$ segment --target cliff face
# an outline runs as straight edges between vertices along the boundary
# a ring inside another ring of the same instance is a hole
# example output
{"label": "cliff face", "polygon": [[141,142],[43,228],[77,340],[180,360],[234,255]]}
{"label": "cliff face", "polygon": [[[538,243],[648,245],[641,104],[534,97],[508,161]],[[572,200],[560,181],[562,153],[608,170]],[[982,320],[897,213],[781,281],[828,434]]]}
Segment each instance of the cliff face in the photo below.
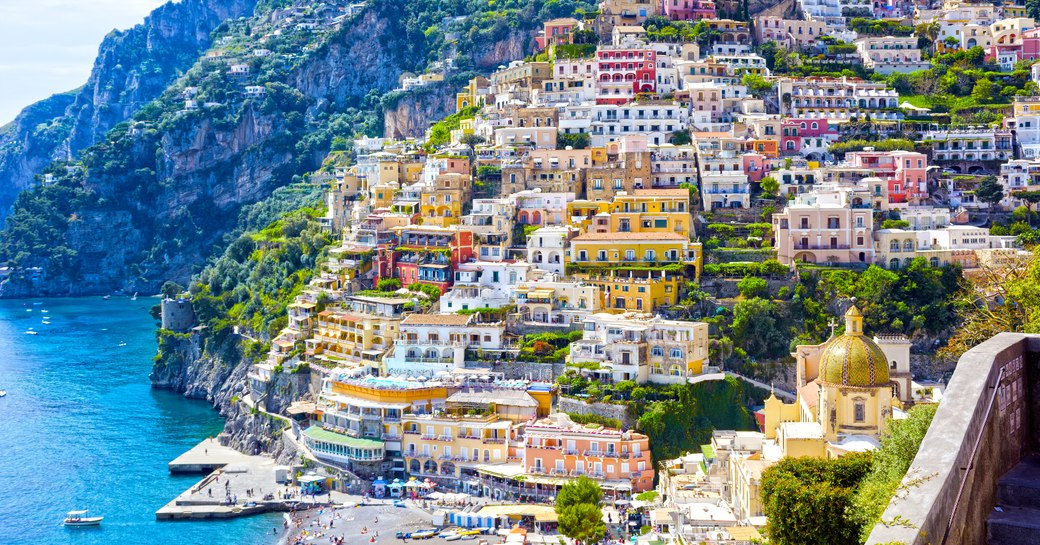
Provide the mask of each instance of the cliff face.
{"label": "cliff face", "polygon": [[442,82],[435,85],[426,86],[421,92],[410,92],[401,97],[394,106],[384,110],[384,136],[391,138],[421,138],[433,122],[453,112],[456,105],[455,98],[456,88],[447,82]]}
{"label": "cliff face", "polygon": [[219,438],[221,443],[250,454],[270,452],[279,460],[290,459],[295,453],[290,443],[279,440],[280,431],[287,426],[285,422],[264,413],[283,413],[292,401],[309,395],[310,373],[289,374],[281,373],[275,375],[262,399],[255,400],[255,409],[244,401],[250,392],[248,373],[254,362],[240,353],[238,337],[231,334],[217,341],[203,333],[193,333],[190,335],[164,339],[160,348],[161,358],[153,368],[150,378],[154,387],[175,390],[190,398],[203,399],[212,404],[226,420],[225,427]]}
{"label": "cliff face", "polygon": [[71,159],[80,151],[102,139],[111,128],[128,118],[141,107],[157,97],[209,47],[211,33],[223,20],[253,15],[257,0],[183,0],[166,4],[153,11],[143,23],[125,31],[112,32],[102,43],[89,79],[81,89],[52,97],[26,108],[0,137],[0,219],[6,216],[18,192],[32,185],[34,174],[53,161]]}

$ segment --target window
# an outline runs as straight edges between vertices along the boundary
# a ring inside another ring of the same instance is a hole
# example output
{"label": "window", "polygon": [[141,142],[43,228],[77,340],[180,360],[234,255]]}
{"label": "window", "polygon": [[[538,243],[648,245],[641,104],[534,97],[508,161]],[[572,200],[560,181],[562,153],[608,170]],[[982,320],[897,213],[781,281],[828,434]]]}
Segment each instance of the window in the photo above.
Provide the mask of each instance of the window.
{"label": "window", "polygon": [[663,348],[659,347],[660,346],[656,346],[652,348],[652,356],[662,357],[664,354]]}
{"label": "window", "polygon": [[635,251],[633,250],[626,250],[625,253],[625,260],[628,261],[634,261],[635,259]]}
{"label": "window", "polygon": [[681,359],[683,356],[682,350],[677,348],[673,348],[670,352],[670,357],[673,358],[677,359]]}
{"label": "window", "polygon": [[860,423],[865,421],[865,403],[861,400],[854,400],[854,422]]}

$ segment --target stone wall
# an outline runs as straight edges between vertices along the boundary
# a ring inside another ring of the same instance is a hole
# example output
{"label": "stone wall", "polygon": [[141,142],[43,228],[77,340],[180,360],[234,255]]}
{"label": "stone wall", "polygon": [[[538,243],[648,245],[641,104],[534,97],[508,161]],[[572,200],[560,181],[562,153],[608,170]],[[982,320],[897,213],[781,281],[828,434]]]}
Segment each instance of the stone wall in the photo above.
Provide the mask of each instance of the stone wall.
{"label": "stone wall", "polygon": [[498,363],[467,361],[466,368],[490,368],[494,371],[504,373],[506,379],[527,379],[551,381],[564,372],[565,366],[564,362],[548,363],[513,361],[502,361]]}
{"label": "stone wall", "polygon": [[627,406],[601,402],[591,403],[568,397],[560,396],[558,403],[558,408],[560,412],[580,414],[593,414],[608,418],[619,420],[625,428],[630,428],[635,426],[635,420],[628,415]]}
{"label": "stone wall", "polygon": [[893,499],[867,541],[868,545],[895,543],[910,545],[953,543],[965,545],[984,545],[987,541],[986,519],[994,509],[998,479],[1038,447],[1037,425],[1040,408],[1040,336],[1009,333],[1002,333],[964,354],[959,361],[938,410],[901,487],[907,489]]}

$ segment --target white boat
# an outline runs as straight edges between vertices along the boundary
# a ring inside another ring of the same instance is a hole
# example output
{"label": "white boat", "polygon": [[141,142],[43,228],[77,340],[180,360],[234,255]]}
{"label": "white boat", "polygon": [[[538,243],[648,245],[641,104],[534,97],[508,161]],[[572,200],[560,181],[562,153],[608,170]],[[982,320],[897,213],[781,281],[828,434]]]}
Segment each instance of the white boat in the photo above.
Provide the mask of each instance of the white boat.
{"label": "white boat", "polygon": [[87,517],[88,510],[79,510],[77,511],[69,511],[64,521],[64,526],[92,526],[99,525],[103,519],[103,517]]}
{"label": "white boat", "polygon": [[121,347],[123,347],[127,345],[128,344],[124,341],[121,341],[118,346]]}
{"label": "white boat", "polygon": [[0,390],[0,398],[5,397],[7,394],[6,390]]}
{"label": "white boat", "polygon": [[25,332],[26,335],[38,335],[38,332],[32,329],[30,329]]}
{"label": "white boat", "polygon": [[135,292],[131,298],[131,300],[137,300],[137,292]]}
{"label": "white boat", "polygon": [[105,300],[109,300],[110,299],[110,295],[107,295],[103,296],[104,301]]}
{"label": "white boat", "polygon": [[47,309],[42,309],[40,312],[45,314],[49,312]]}

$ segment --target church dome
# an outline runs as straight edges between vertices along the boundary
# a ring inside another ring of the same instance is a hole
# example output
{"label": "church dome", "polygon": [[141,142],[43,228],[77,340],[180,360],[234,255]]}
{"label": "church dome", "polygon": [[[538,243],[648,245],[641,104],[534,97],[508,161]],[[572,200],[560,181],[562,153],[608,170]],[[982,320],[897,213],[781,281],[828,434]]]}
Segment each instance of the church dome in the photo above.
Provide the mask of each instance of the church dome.
{"label": "church dome", "polygon": [[864,387],[877,387],[885,385],[889,382],[889,369],[886,355],[877,344],[863,334],[862,323],[863,318],[858,308],[853,305],[846,314],[846,331],[842,336],[834,338],[827,342],[820,360],[820,377],[823,382],[841,386]]}

